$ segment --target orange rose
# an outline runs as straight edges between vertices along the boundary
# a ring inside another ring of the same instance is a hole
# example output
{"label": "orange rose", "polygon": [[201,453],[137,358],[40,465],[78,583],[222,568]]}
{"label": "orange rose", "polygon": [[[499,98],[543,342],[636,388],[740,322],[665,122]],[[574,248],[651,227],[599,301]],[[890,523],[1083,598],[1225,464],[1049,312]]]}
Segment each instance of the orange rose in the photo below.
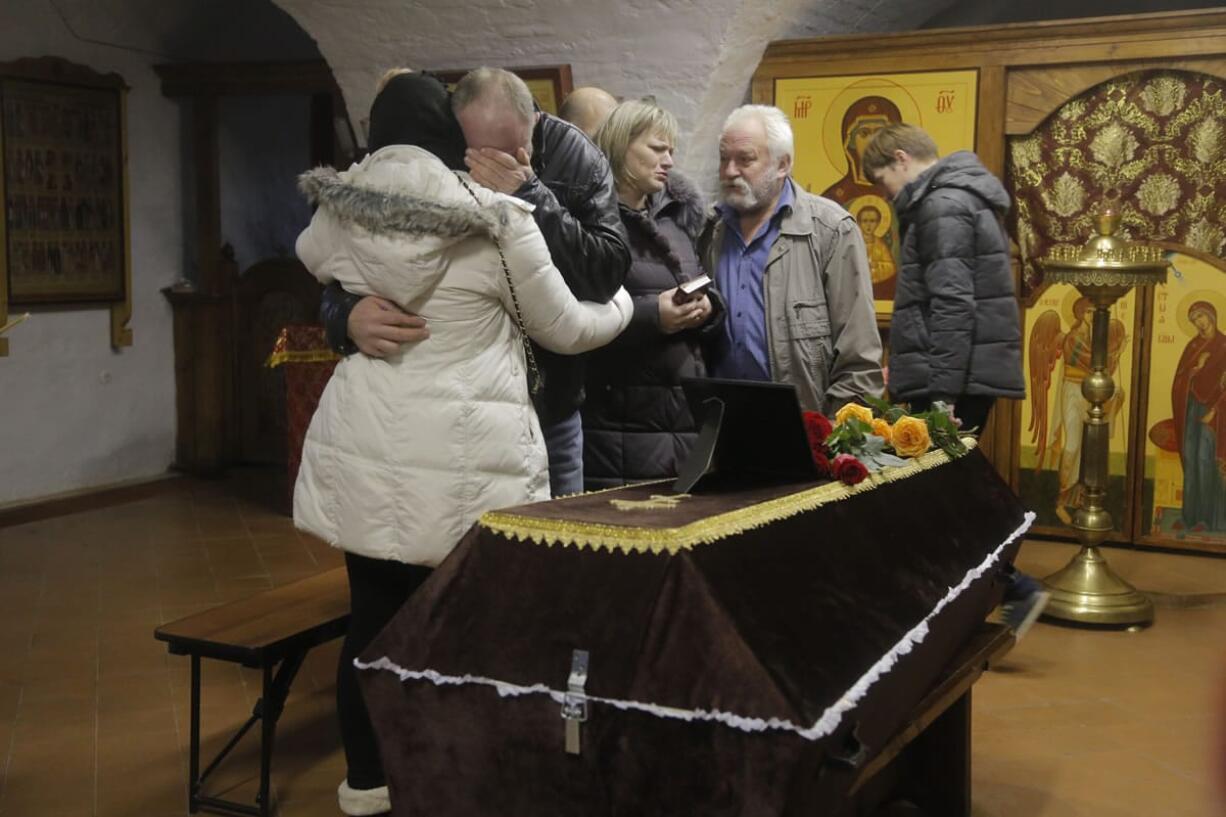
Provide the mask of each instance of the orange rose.
{"label": "orange rose", "polygon": [[931,442],[926,422],[919,418],[904,416],[895,423],[892,429],[892,444],[895,451],[900,457],[915,457],[928,451],[931,446]]}
{"label": "orange rose", "polygon": [[867,424],[871,424],[873,420],[872,410],[865,406],[854,403],[847,403],[836,412],[835,419],[835,425],[841,424],[850,417],[854,417],[862,421]]}
{"label": "orange rose", "polygon": [[893,430],[888,421],[883,418],[874,418],[871,423],[872,427],[872,433],[884,439],[887,445],[892,443],[893,434]]}

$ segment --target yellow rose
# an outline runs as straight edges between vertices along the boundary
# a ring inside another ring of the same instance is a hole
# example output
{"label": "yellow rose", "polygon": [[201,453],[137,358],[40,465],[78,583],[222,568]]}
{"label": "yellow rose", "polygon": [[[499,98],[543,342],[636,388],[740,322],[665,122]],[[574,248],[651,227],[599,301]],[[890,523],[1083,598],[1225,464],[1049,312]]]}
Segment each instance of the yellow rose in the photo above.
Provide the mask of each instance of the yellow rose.
{"label": "yellow rose", "polygon": [[931,446],[931,442],[926,422],[919,418],[904,416],[893,425],[892,432],[892,444],[895,451],[900,457],[913,457],[927,452]]}
{"label": "yellow rose", "polygon": [[888,421],[883,418],[874,418],[871,423],[872,427],[872,433],[884,439],[887,444],[891,444],[893,436],[893,430]]}
{"label": "yellow rose", "polygon": [[862,421],[867,424],[871,424],[873,420],[872,410],[865,406],[854,403],[847,403],[838,410],[835,416],[835,425],[841,424],[850,417],[854,417]]}

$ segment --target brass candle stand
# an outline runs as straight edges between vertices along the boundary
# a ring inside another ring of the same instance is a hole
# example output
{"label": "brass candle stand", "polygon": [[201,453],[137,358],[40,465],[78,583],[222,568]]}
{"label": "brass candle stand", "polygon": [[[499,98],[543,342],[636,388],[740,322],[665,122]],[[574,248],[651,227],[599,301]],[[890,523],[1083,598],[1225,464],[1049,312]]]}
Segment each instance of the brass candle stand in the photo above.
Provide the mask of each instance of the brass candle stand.
{"label": "brass candle stand", "polygon": [[1169,265],[1160,248],[1126,241],[1114,235],[1120,224],[1120,215],[1108,210],[1095,217],[1097,233],[1081,249],[1057,248],[1040,263],[1047,281],[1074,285],[1093,305],[1091,352],[1091,371],[1082,384],[1082,393],[1090,405],[1084,426],[1080,464],[1080,480],[1084,489],[1082,502],[1073,515],[1073,526],[1083,547],[1067,566],[1043,580],[1052,594],[1044,614],[1057,619],[1086,624],[1111,625],[1136,625],[1152,623],[1155,614],[1151,600],[1113,572],[1098,547],[1114,528],[1106,504],[1109,446],[1109,424],[1104,406],[1114,393],[1115,385],[1107,370],[1109,307],[1134,287],[1164,284]]}

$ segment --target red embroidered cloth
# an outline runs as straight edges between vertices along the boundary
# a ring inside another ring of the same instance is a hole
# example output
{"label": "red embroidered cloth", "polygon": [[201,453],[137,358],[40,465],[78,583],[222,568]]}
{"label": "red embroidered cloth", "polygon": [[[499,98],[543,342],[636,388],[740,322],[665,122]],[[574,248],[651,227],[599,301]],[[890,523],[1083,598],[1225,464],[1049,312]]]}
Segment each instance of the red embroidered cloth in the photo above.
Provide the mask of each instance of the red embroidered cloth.
{"label": "red embroidered cloth", "polygon": [[286,395],[287,461],[287,484],[291,497],[300,463],[304,438],[323,391],[340,357],[328,347],[323,326],[291,324],[282,329],[266,362],[269,367],[284,366]]}

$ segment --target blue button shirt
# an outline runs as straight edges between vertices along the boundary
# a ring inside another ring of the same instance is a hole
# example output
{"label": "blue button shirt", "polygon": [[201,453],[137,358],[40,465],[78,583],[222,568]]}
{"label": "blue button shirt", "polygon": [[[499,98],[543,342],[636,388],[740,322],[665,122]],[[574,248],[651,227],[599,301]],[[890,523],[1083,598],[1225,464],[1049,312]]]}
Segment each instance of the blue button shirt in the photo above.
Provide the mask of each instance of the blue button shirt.
{"label": "blue button shirt", "polygon": [[767,381],[771,380],[769,352],[766,329],[764,274],[772,245],[779,234],[785,208],[791,209],[795,197],[791,180],[786,179],[777,206],[768,223],[747,245],[741,235],[739,214],[727,204],[717,204],[717,210],[725,224],[724,236],[715,274],[716,286],[727,302],[727,319],[724,324],[724,336],[717,345],[707,370],[713,377]]}

